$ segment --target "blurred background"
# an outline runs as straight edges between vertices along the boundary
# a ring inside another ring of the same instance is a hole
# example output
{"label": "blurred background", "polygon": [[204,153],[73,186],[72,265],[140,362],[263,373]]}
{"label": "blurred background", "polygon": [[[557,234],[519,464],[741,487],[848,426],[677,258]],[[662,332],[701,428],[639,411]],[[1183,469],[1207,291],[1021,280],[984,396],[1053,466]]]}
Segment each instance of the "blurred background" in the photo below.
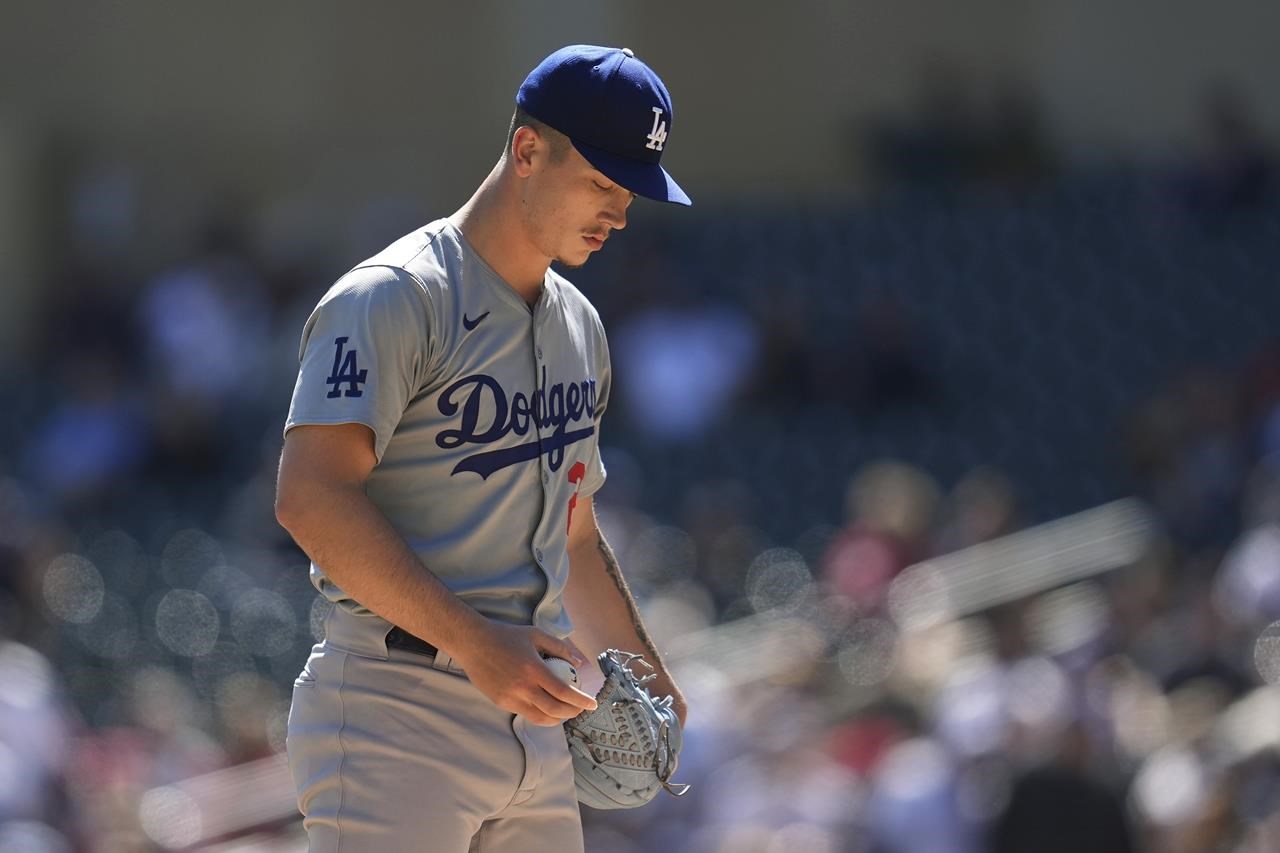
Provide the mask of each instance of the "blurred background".
{"label": "blurred background", "polygon": [[318,3],[0,2],[0,7],[0,851],[305,850],[281,753],[291,687],[325,614],[306,578],[306,560],[272,518],[274,476],[304,318],[334,278],[396,237],[459,207],[498,157],[519,81],[548,52],[572,41],[630,46],[665,77],[677,110],[664,162],[696,200],[691,211],[636,204],[626,233],[573,278],[599,308],[610,334],[617,386],[601,438],[610,481],[597,499],[606,531],[691,701],[681,779],[695,790],[635,812],[583,814],[592,852],[1280,851],[1280,202],[1276,189],[1280,5],[1262,0],[788,2],[628,2]]}

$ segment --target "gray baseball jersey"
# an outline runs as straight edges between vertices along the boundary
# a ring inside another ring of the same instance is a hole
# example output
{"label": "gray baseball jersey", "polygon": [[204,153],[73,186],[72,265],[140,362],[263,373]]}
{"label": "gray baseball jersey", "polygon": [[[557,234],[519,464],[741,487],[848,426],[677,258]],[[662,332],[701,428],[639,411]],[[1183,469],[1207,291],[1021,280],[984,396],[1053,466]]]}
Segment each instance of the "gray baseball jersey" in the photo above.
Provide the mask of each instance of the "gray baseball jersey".
{"label": "gray baseball jersey", "polygon": [[[610,388],[610,364],[605,336],[597,312],[573,285],[549,269],[541,297],[533,309],[476,254],[455,226],[443,218],[401,239],[343,276],[322,298],[306,324],[300,348],[300,369],[284,431],[303,424],[362,423],[374,432],[377,463],[367,482],[367,494],[428,568],[469,605],[489,617],[515,624],[533,624],[560,637],[572,630],[560,598],[568,575],[567,530],[575,502],[600,488],[606,476],[598,449],[599,426]],[[330,600],[357,613],[367,612],[313,564],[312,583]]]}

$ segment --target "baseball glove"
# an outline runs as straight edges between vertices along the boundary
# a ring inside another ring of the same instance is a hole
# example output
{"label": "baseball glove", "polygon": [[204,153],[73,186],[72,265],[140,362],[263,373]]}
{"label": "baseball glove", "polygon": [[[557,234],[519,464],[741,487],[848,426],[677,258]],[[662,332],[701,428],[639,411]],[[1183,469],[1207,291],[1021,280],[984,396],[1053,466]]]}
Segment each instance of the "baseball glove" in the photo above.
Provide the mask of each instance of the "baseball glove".
{"label": "baseball glove", "polygon": [[604,683],[596,698],[597,710],[583,712],[564,724],[575,773],[577,796],[580,803],[599,809],[633,808],[646,804],[662,789],[680,797],[690,786],[669,782],[677,767],[682,741],[680,724],[669,696],[659,701],[654,699],[644,685],[657,676],[651,674],[638,678],[629,667],[636,662],[651,670],[651,666],[640,656],[611,649],[598,655],[598,662],[605,677]]}

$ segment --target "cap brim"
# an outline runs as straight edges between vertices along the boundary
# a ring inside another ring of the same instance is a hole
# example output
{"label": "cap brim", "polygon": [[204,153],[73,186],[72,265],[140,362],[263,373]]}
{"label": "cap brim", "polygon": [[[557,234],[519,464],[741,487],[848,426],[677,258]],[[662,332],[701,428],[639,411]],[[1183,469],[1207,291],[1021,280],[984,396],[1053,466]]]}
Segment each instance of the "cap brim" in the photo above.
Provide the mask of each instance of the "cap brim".
{"label": "cap brim", "polygon": [[575,140],[571,140],[575,148],[592,166],[624,188],[646,198],[688,206],[692,204],[691,199],[661,165],[639,162]]}

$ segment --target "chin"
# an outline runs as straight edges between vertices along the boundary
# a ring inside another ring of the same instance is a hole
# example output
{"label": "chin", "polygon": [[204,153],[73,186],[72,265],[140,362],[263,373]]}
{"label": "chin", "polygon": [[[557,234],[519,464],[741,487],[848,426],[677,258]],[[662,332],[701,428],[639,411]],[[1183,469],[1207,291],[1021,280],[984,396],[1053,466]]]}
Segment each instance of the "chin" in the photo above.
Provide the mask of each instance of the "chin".
{"label": "chin", "polygon": [[556,258],[555,262],[565,269],[573,270],[582,268],[590,258],[590,253],[579,257],[567,257],[561,256]]}

